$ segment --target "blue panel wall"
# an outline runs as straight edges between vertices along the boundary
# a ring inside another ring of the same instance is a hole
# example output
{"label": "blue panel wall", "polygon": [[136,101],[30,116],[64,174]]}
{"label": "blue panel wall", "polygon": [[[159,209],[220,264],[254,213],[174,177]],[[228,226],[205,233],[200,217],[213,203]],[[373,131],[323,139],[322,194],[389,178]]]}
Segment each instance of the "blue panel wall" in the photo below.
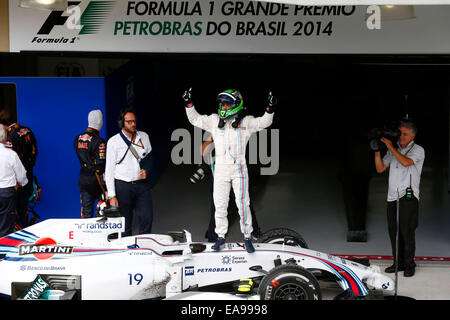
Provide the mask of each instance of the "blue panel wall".
{"label": "blue panel wall", "polygon": [[[42,220],[50,218],[79,218],[81,212],[80,199],[78,185],[79,163],[73,148],[73,142],[76,135],[84,131],[88,126],[87,117],[90,110],[101,109],[106,118],[104,78],[0,78],[0,83],[15,83],[17,87],[17,112],[18,122],[32,129],[36,136],[38,144],[38,156],[34,172],[42,186],[42,197],[35,207]],[[100,134],[106,139],[106,119]]]}

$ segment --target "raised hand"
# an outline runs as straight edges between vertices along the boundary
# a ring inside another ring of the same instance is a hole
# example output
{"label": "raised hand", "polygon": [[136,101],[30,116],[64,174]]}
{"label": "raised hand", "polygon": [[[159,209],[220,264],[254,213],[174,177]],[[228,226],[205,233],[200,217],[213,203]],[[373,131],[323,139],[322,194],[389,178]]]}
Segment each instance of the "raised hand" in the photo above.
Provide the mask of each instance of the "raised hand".
{"label": "raised hand", "polygon": [[187,89],[189,90],[184,91],[182,95],[182,99],[184,100],[185,104],[186,107],[187,105],[192,103],[192,88]]}
{"label": "raised hand", "polygon": [[269,113],[273,113],[276,105],[277,104],[277,100],[276,97],[273,96],[272,92],[269,92],[268,101],[268,107],[267,105],[266,111]]}

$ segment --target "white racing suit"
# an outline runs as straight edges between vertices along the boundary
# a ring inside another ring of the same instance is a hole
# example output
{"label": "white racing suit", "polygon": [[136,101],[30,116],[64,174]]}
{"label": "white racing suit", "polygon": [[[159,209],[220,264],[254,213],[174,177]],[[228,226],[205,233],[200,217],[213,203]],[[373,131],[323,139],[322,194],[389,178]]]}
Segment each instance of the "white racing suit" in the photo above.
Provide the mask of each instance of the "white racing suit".
{"label": "white racing suit", "polygon": [[218,236],[224,238],[228,230],[228,220],[227,218],[230,188],[232,187],[235,195],[236,205],[239,211],[241,232],[249,239],[252,232],[252,221],[248,188],[249,186],[249,180],[246,163],[246,146],[251,135],[271,125],[273,120],[273,114],[266,113],[260,117],[247,116],[242,119],[238,128],[233,128],[231,125],[234,119],[231,119],[226,122],[223,128],[218,128],[219,118],[218,114],[204,115],[200,115],[193,106],[186,108],[187,116],[191,124],[211,133],[214,141],[216,158],[215,163],[213,193],[214,204],[216,209],[215,214],[216,229],[215,230]]}

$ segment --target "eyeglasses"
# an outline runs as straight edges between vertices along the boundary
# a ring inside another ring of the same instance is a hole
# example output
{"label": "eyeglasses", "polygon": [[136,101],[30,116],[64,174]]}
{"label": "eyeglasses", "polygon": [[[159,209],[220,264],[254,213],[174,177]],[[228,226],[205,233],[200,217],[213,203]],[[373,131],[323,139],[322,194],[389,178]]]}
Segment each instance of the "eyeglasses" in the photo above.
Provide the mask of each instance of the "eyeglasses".
{"label": "eyeglasses", "polygon": [[125,120],[123,121],[129,124],[135,123],[136,125],[136,120]]}

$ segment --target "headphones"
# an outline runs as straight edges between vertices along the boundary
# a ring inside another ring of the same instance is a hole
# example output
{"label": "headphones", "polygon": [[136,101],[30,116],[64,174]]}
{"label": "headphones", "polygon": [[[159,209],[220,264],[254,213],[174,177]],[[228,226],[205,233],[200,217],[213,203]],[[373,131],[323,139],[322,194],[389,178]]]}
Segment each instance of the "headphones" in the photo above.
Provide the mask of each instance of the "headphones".
{"label": "headphones", "polygon": [[124,117],[126,113],[132,113],[136,115],[136,113],[134,109],[130,107],[126,107],[126,108],[121,109],[119,113],[118,121],[118,125],[120,129],[124,128],[124,121],[125,123]]}

